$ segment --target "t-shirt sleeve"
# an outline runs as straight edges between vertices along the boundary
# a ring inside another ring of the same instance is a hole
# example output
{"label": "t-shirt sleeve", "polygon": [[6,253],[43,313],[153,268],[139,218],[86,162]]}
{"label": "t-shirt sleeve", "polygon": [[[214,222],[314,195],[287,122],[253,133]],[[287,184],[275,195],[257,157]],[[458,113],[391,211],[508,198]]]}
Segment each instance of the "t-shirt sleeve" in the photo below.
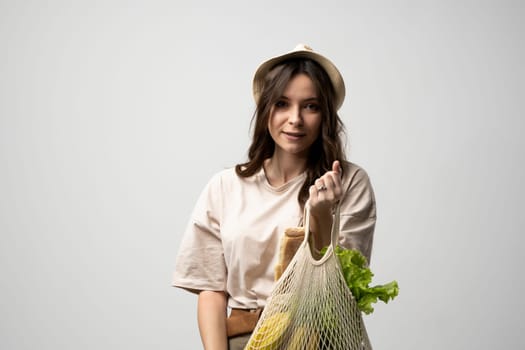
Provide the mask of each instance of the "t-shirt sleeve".
{"label": "t-shirt sleeve", "polygon": [[196,204],[186,228],[176,260],[173,282],[173,286],[183,288],[193,292],[205,290],[222,291],[226,290],[226,277],[227,273],[220,230],[222,206],[221,183],[220,178],[217,174],[211,179],[202,192]]}
{"label": "t-shirt sleeve", "polygon": [[349,179],[343,183],[347,184],[345,197],[341,203],[340,218],[340,235],[339,244],[343,247],[349,249],[357,249],[366,257],[368,262],[370,263],[374,232],[376,220],[376,204],[373,189],[367,174],[363,169],[358,168],[354,171],[350,171]]}

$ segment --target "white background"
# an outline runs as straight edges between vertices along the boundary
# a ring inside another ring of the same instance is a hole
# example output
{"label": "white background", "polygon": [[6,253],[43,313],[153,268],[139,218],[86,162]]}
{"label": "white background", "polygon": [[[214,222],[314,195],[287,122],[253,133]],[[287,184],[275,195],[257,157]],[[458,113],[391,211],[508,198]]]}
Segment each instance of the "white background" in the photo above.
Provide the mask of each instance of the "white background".
{"label": "white background", "polygon": [[254,108],[251,92],[251,78],[258,64],[303,42],[331,58],[345,76],[348,96],[340,113],[348,127],[349,158],[369,171],[378,200],[378,220],[371,266],[378,284],[398,279],[401,295],[388,305],[380,304],[365,320],[375,349],[524,349],[523,321],[524,303],[523,243],[524,212],[524,117],[525,7],[522,1],[210,1],[0,1],[0,349],[199,349],[200,345],[195,314],[196,297],[170,286],[176,253],[190,212],[202,187],[213,173],[245,160],[249,139],[249,124]]}

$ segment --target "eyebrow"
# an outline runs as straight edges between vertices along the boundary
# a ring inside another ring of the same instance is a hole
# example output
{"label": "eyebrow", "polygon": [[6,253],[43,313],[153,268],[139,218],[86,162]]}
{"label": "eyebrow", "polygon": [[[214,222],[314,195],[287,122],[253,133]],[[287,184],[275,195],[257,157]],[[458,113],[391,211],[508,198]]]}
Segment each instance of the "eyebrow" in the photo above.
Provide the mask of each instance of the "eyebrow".
{"label": "eyebrow", "polygon": [[[308,98],[307,98],[303,100],[300,101],[304,102],[314,102],[312,101],[318,102],[318,97],[310,97]],[[290,100],[291,99],[284,95],[283,95],[279,98],[282,99]]]}

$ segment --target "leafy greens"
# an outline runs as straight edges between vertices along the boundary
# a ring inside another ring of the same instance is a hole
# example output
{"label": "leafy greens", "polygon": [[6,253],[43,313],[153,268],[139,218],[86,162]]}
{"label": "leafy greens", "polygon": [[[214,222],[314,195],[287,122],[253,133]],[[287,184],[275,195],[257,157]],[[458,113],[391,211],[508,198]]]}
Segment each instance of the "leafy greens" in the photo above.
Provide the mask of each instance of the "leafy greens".
{"label": "leafy greens", "polygon": [[[367,260],[359,251],[351,249],[347,249],[337,246],[334,251],[339,260],[346,283],[351,291],[357,303],[359,309],[366,314],[371,314],[375,309],[371,306],[379,300],[387,303],[398,295],[399,289],[397,281],[393,281],[384,285],[378,285],[371,287],[369,285],[372,281],[373,274],[367,266]],[[325,248],[321,252],[323,256],[327,249]]]}

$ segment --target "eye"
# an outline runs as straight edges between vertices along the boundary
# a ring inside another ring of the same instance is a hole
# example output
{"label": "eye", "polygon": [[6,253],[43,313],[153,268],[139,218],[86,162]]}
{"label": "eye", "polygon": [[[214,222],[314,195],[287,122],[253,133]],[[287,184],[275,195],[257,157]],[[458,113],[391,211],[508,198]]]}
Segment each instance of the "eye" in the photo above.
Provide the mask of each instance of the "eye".
{"label": "eye", "polygon": [[276,102],[275,105],[276,108],[283,108],[287,106],[288,105],[286,101],[280,100]]}
{"label": "eye", "polygon": [[303,107],[306,109],[310,111],[315,112],[319,111],[320,109],[319,105],[315,103],[308,103]]}

